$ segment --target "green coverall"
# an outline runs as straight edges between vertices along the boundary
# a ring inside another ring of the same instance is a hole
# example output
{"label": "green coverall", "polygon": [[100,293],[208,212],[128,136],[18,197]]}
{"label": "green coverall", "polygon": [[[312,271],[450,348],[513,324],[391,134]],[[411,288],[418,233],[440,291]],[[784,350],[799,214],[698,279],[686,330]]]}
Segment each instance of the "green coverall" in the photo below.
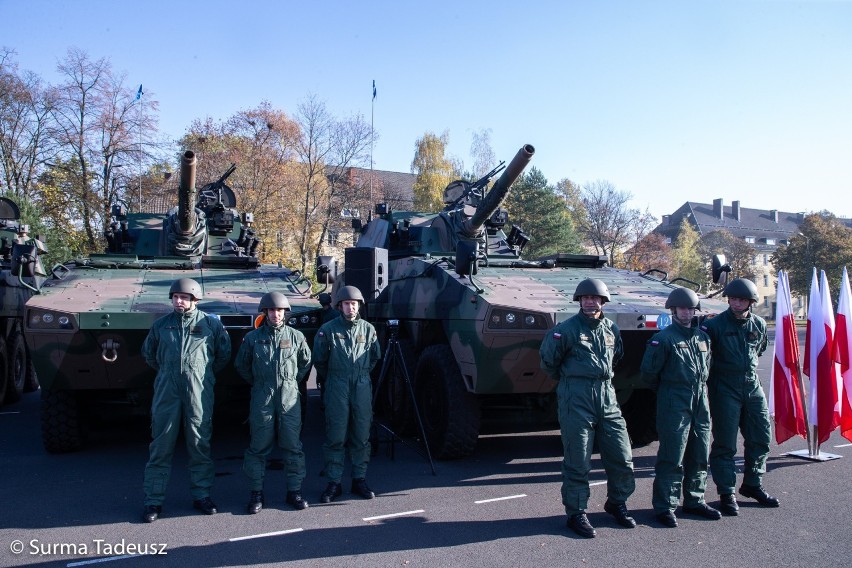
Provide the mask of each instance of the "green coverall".
{"label": "green coverall", "polygon": [[613,366],[622,356],[623,348],[618,327],[611,320],[588,318],[581,312],[559,324],[545,336],[540,349],[541,367],[557,382],[558,411],[563,446],[562,483],[562,502],[569,517],[585,511],[590,496],[589,477],[593,447],[596,440],[607,477],[608,500],[615,505],[624,504],[635,489],[631,447],[624,420],[612,384]]}
{"label": "green coverall", "polygon": [[305,458],[300,437],[302,419],[298,384],[310,369],[311,353],[304,336],[301,332],[283,324],[277,327],[270,326],[268,318],[265,324],[246,335],[235,359],[235,367],[240,376],[252,385],[249,422],[251,430],[250,444],[244,455],[243,470],[250,480],[251,491],[262,491],[267,459],[273,448],[276,436],[276,422],[278,445],[283,451],[285,460],[288,491],[300,491],[305,474]]}
{"label": "green coverall", "polygon": [[771,429],[767,402],[757,374],[758,357],[765,351],[767,345],[766,324],[762,318],[750,312],[747,318],[738,320],[730,309],[707,321],[700,327],[710,336],[712,348],[712,362],[708,384],[713,439],[709,459],[710,469],[720,495],[733,494],[736,483],[736,471],[734,459],[737,449],[737,431],[741,430],[744,441],[744,474],[743,485],[760,487],[770,449]]}
{"label": "green coverall", "polygon": [[675,322],[653,336],[647,344],[641,367],[643,379],[657,389],[657,406],[656,425],[659,438],[652,502],[657,514],[675,510],[683,493],[685,507],[695,507],[703,503],[706,486],[710,437],[710,421],[706,382],[708,377],[710,361],[710,345],[708,336],[696,327],[685,327]]}
{"label": "green coverall", "polygon": [[349,450],[352,467],[351,475],[353,479],[365,478],[370,454],[369,434],[372,421],[372,386],[370,373],[381,355],[375,329],[370,323],[358,318],[353,321],[338,317],[323,325],[318,331],[314,341],[313,362],[318,372],[325,377],[324,395],[326,427],[326,440],[323,446],[325,458],[325,472],[330,482],[340,483],[343,472],[345,448]]}
{"label": "green coverall", "polygon": [[229,361],[231,353],[230,339],[219,319],[196,308],[186,313],[173,312],[157,320],[152,326],[142,346],[142,354],[147,364],[157,371],[152,406],[152,441],[149,448],[150,456],[144,472],[145,505],[159,505],[163,503],[171,469],[171,463],[178,434],[182,423],[188,455],[192,496],[195,501],[209,496],[215,472],[210,450],[215,376]]}

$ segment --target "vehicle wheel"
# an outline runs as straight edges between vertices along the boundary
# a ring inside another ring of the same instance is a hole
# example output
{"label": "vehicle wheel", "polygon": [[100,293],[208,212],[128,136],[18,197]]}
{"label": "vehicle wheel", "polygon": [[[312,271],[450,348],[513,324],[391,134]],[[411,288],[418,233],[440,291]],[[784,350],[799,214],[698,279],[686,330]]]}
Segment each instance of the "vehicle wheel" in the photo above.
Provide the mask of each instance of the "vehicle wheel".
{"label": "vehicle wheel", "polygon": [[27,371],[23,389],[25,393],[29,392],[33,392],[39,389],[40,385],[35,369],[30,351],[27,348]]}
{"label": "vehicle wheel", "polygon": [[41,421],[43,445],[49,453],[62,453],[76,451],[82,448],[84,440],[84,435],[77,400],[73,392],[61,390],[48,390],[42,389],[41,410]]}
{"label": "vehicle wheel", "polygon": [[7,350],[5,341],[0,340],[0,406],[2,406],[4,402],[8,388],[9,377],[7,359]]}
{"label": "vehicle wheel", "polygon": [[21,399],[26,381],[27,373],[27,354],[23,336],[18,330],[11,335],[8,344],[8,377],[7,394],[6,398],[7,402],[15,402]]}
{"label": "vehicle wheel", "polygon": [[434,456],[440,459],[452,459],[467,456],[473,453],[477,442],[480,425],[480,409],[477,399],[467,391],[452,352],[448,345],[433,345],[424,350],[419,359],[416,372],[415,384],[417,403],[430,449]]}
{"label": "vehicle wheel", "polygon": [[656,428],[656,393],[648,389],[634,389],[625,403],[621,406],[622,412],[633,447],[640,447],[650,444],[658,439]]}

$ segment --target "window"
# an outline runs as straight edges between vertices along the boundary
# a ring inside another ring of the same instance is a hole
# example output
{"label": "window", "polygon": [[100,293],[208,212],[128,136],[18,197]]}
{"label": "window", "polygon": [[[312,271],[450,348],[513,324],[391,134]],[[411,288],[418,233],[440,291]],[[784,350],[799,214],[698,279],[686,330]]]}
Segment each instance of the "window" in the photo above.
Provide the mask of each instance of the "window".
{"label": "window", "polygon": [[764,307],[769,307],[769,299],[768,297],[764,297]]}
{"label": "window", "polygon": [[[769,279],[768,275],[764,274],[763,277],[763,285],[764,287],[768,287],[769,285]],[[765,254],[764,257],[766,256]]]}
{"label": "window", "polygon": [[339,238],[339,231],[329,231],[327,237],[327,241],[329,246],[338,246]]}
{"label": "window", "polygon": [[767,254],[763,254],[763,265],[766,266],[769,264],[769,255]]}
{"label": "window", "polygon": [[776,239],[772,238],[767,238],[766,240],[766,244],[769,245],[776,245]]}
{"label": "window", "polygon": [[670,245],[672,244],[672,238],[670,237],[666,237],[665,240],[665,244]]}
{"label": "window", "polygon": [[745,242],[751,244],[755,244],[756,240],[757,239],[753,236],[748,236],[744,237]]}

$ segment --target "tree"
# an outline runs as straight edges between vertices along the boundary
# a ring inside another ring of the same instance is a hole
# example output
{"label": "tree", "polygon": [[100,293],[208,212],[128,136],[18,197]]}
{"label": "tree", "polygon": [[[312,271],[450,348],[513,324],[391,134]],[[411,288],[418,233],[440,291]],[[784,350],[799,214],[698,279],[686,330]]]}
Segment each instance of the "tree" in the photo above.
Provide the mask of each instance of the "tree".
{"label": "tree", "polygon": [[494,168],[497,162],[495,155],[490,143],[491,129],[482,128],[477,132],[473,132],[470,153],[474,159],[472,177],[478,179],[485,175]]}
{"label": "tree", "polygon": [[710,261],[714,255],[724,254],[726,262],[731,268],[732,278],[741,277],[754,280],[756,275],[753,262],[758,251],[742,238],[738,238],[728,231],[724,230],[713,231],[701,237],[698,247],[698,253],[705,264],[705,280],[708,284],[712,282],[712,266]]}
{"label": "tree", "polygon": [[788,273],[792,294],[808,297],[814,268],[825,271],[829,286],[836,294],[839,289],[843,267],[852,267],[852,230],[841,222],[836,216],[826,211],[805,215],[803,222],[799,226],[799,234],[792,236],[788,245],[778,247],[772,257],[771,262],[776,271],[784,270]]}
{"label": "tree", "polygon": [[51,102],[37,76],[31,73],[20,73],[16,64],[12,58],[13,54],[12,50],[2,49],[0,53],[0,175],[0,189],[5,188],[13,197],[28,197],[33,190],[37,175],[50,146],[50,138],[46,137],[47,124],[50,116]]}
{"label": "tree", "polygon": [[411,172],[417,175],[413,188],[414,198],[414,209],[421,211],[440,211],[443,207],[443,191],[453,179],[460,177],[459,168],[445,155],[447,146],[449,142],[449,134],[446,130],[440,137],[431,132],[427,132],[415,142],[415,155],[411,165]]}
{"label": "tree", "polygon": [[623,251],[631,242],[631,238],[637,231],[637,226],[648,221],[638,209],[631,209],[626,205],[632,196],[629,192],[618,191],[610,182],[599,180],[582,186],[581,197],[584,212],[577,215],[578,231],[582,237],[592,245],[598,253],[608,255],[610,266],[618,266],[618,261]]}
{"label": "tree", "polygon": [[664,236],[656,233],[649,233],[639,240],[630,248],[624,254],[625,267],[630,270],[642,272],[654,269],[662,271],[667,274],[673,273],[672,262],[672,248],[667,244]]}
{"label": "tree", "polygon": [[[85,52],[72,47],[57,68],[64,78],[64,82],[52,89],[53,99],[51,114],[53,122],[51,135],[57,143],[55,160],[61,160],[78,168],[69,176],[70,188],[78,204],[82,226],[87,236],[87,246],[90,251],[101,250],[101,234],[108,224],[110,207],[115,198],[116,184],[112,182],[115,168],[124,163],[131,163],[141,149],[133,138],[134,127],[143,128],[153,125],[152,118],[148,123],[132,109],[136,99],[136,90],[124,87],[124,78],[113,73],[109,62],[105,59],[91,60]],[[157,101],[147,100],[150,110],[157,111]]]}
{"label": "tree", "polygon": [[513,185],[504,204],[510,215],[510,222],[519,226],[532,239],[523,251],[526,258],[535,258],[560,252],[569,253],[577,253],[581,251],[580,240],[574,229],[567,207],[537,168],[533,167],[527,172],[523,173]]}
{"label": "tree", "polygon": [[683,278],[701,285],[705,284],[705,265],[699,253],[698,246],[699,234],[684,217],[679,228],[677,237],[671,251],[673,272],[675,277]]}

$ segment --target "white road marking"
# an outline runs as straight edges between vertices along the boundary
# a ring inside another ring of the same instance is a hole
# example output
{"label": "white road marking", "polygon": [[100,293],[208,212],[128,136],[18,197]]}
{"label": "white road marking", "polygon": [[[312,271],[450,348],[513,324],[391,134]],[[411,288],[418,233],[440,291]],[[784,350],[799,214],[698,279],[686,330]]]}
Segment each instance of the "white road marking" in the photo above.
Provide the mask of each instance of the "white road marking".
{"label": "white road marking", "polygon": [[836,445],[833,447],[838,448],[847,447],[852,446],[852,443],[847,443],[845,444]]}
{"label": "white road marking", "polygon": [[0,415],[5,415],[20,414],[20,411],[3,411],[5,412],[0,412]]}
{"label": "white road marking", "polygon": [[229,541],[234,542],[259,538],[289,534],[303,531],[305,529],[299,528],[285,530],[267,533],[230,538]]}
{"label": "white road marking", "polygon": [[370,517],[363,518],[362,521],[370,521],[383,519],[403,516],[421,513],[426,512],[421,509],[419,510],[415,510],[404,512],[390,514]]}
{"label": "white road marking", "polygon": [[99,558],[90,560],[74,562],[70,563],[65,566],[72,567],[85,565],[99,563],[107,562],[116,560],[120,560],[137,557],[139,555],[121,555],[123,556],[118,556]]}
{"label": "white road marking", "polygon": [[522,498],[528,496],[525,494],[520,494],[516,495],[495,498],[475,501],[474,503],[477,504],[489,503],[499,501],[509,500],[513,499]]}
{"label": "white road marking", "polygon": [[589,485],[590,486],[602,485],[607,483],[606,479],[605,481],[590,482]]}

